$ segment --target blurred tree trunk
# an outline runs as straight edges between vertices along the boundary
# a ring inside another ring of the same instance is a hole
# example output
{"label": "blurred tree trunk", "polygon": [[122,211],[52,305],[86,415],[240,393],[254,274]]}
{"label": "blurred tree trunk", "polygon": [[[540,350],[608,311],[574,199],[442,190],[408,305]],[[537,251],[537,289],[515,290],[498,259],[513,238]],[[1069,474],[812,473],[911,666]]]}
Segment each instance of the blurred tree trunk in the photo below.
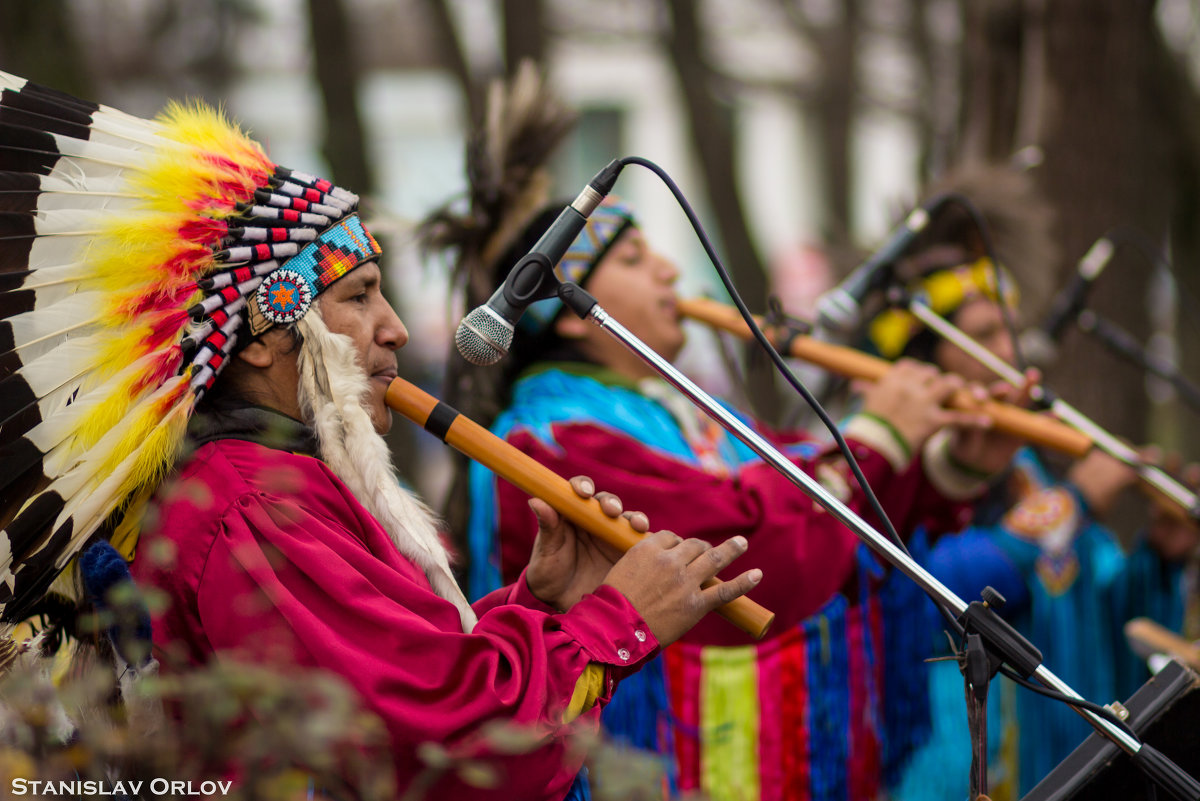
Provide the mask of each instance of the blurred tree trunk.
{"label": "blurred tree trunk", "polygon": [[[1155,68],[1161,49],[1150,0],[1100,4],[1087,0],[1027,1],[1022,5],[995,1],[966,4],[965,54],[968,61],[962,158],[1008,159],[1019,146],[1039,145],[1045,161],[1034,173],[1040,188],[1057,210],[1056,234],[1064,256],[1056,283],[1061,287],[1094,241],[1116,226],[1131,226],[1162,242],[1171,210],[1168,149],[1173,135],[1163,109],[1155,101],[1161,76]],[[1139,442],[1146,437],[1148,404],[1141,370],[1112,356],[1075,330],[1066,335],[1059,359],[1047,377],[1060,394],[1112,432]],[[1150,271],[1131,254],[1119,252],[1089,296],[1089,306],[1144,339],[1150,331],[1145,299]],[[1023,50],[1033,45],[1040,49],[1036,59]],[[1040,76],[1027,74],[1032,64],[1043,70]],[[1037,92],[1036,103],[1027,103],[1028,92]],[[1018,135],[1038,137],[1037,141],[1019,141]]]}
{"label": "blurred tree trunk", "polygon": [[544,63],[546,38],[543,0],[503,0],[503,32],[506,73],[509,78],[513,77],[520,63],[524,60],[529,60],[540,66]]}
{"label": "blurred tree trunk", "polygon": [[[1016,149],[1035,144],[1042,152],[1042,163],[1032,172],[1040,189],[1056,210],[1055,233],[1063,256],[1055,285],[1064,286],[1093,242],[1117,228],[1133,229],[1153,242],[1165,242],[1180,186],[1180,153],[1188,153],[1194,190],[1194,153],[1179,144],[1177,97],[1172,96],[1163,69],[1164,45],[1157,29],[1153,0],[1096,3],[1091,0],[1026,0],[1020,5],[994,0],[966,4],[966,52],[969,59],[964,157],[1009,158]],[[1099,342],[1073,328],[1064,335],[1057,360],[1047,372],[1047,381],[1062,396],[1110,432],[1136,443],[1146,442],[1151,428],[1144,370],[1108,352]],[[1152,270],[1134,248],[1121,247],[1089,293],[1087,306],[1146,342],[1151,329],[1147,296]],[[1125,535],[1144,523],[1144,506],[1127,500],[1107,522]],[[1186,219],[1179,236],[1188,238],[1194,218]]]}
{"label": "blurred tree trunk", "polygon": [[767,295],[767,283],[764,268],[747,227],[739,189],[733,107],[717,99],[714,90],[714,74],[704,58],[704,35],[697,17],[696,4],[691,0],[667,0],[673,21],[667,39],[667,50],[677,76],[685,105],[688,125],[705,181],[707,198],[715,216],[725,262],[741,293],[752,308],[763,308]]}
{"label": "blurred tree trunk", "polygon": [[[1152,97],[1157,106],[1170,116],[1169,130],[1175,134],[1170,151],[1172,165],[1174,211],[1171,221],[1170,256],[1180,298],[1177,303],[1177,339],[1182,372],[1193,382],[1200,382],[1200,306],[1195,299],[1200,298],[1200,271],[1195,267],[1200,261],[1200,227],[1195,222],[1200,219],[1200,96],[1187,73],[1186,65],[1170,52],[1165,42],[1160,42],[1156,71],[1160,76],[1155,82],[1156,90]],[[1174,441],[1162,443],[1179,451],[1190,460],[1200,459],[1200,412],[1179,402],[1173,427]]]}
{"label": "blurred tree trunk", "polygon": [[6,71],[85,99],[95,100],[98,92],[85,63],[83,48],[72,26],[69,5],[65,0],[42,0],[34,4],[17,0],[0,0],[0,54]]}
{"label": "blurred tree trunk", "polygon": [[828,208],[825,224],[826,239],[839,251],[852,245],[851,229],[852,213],[850,154],[854,116],[860,92],[857,71],[859,31],[861,25],[859,0],[844,0],[841,4],[841,17],[833,27],[818,38],[817,43],[822,69],[821,81],[816,94],[817,113],[820,136],[820,168],[823,174],[823,186]]}
{"label": "blurred tree trunk", "polygon": [[[363,80],[363,68],[355,57],[354,37],[343,0],[308,0],[310,40],[321,44],[312,48],[316,81],[323,100],[325,117],[324,138],[321,150],[331,168],[330,180],[364,197],[364,205],[368,206],[375,184],[374,173],[368,162],[366,132],[358,106],[358,93]],[[419,466],[416,462],[416,429],[410,425],[394,425],[386,437],[399,474],[413,486],[418,486]],[[397,352],[399,375],[414,375],[414,363],[404,348]],[[383,274],[385,296],[395,299],[385,260]],[[389,244],[384,243],[385,254]]]}
{"label": "blurred tree trunk", "polygon": [[433,26],[433,34],[436,44],[436,50],[443,65],[456,79],[462,92],[469,130],[477,130],[482,126],[485,112],[486,86],[490,76],[477,76],[472,73],[467,56],[457,32],[448,0],[425,0]]}
{"label": "blurred tree trunk", "polygon": [[[716,75],[704,57],[705,39],[693,0],[668,0],[671,17],[670,31],[667,36],[667,51],[675,70],[685,106],[688,125],[705,184],[708,203],[714,214],[719,236],[719,251],[733,282],[751,310],[764,309],[769,289],[764,266],[755,246],[746,222],[745,210],[741,200],[735,129],[735,107],[716,96]],[[775,369],[755,345],[746,347],[746,395],[759,419],[775,424],[785,410],[775,380]]]}
{"label": "blurred tree trunk", "polygon": [[355,57],[356,50],[347,14],[342,0],[308,0],[308,11],[315,77],[324,104],[325,122],[321,151],[330,166],[332,180],[362,195],[370,194],[374,189],[373,175],[367,163],[365,131],[358,107],[358,89],[362,80],[362,68]]}
{"label": "blurred tree trunk", "polygon": [[1015,141],[1022,49],[1022,31],[1026,21],[1026,12],[1020,4],[996,0],[968,1],[964,4],[963,69],[963,90],[961,107],[961,156],[966,160],[978,160],[1005,163],[1020,144]]}
{"label": "blurred tree trunk", "polygon": [[[1161,46],[1150,0],[1100,4],[1084,0],[1059,0],[1046,6],[1044,165],[1036,172],[1039,183],[1058,210],[1058,232],[1067,262],[1061,269],[1060,285],[1094,241],[1116,226],[1130,226],[1158,242],[1164,241],[1172,209],[1169,149],[1174,136],[1164,110],[1156,101],[1162,76],[1154,69]],[[1146,440],[1149,405],[1144,389],[1143,370],[1114,357],[1076,331],[1068,334],[1051,378],[1065,396],[1109,430],[1138,442]],[[1089,305],[1145,341],[1150,329],[1146,300],[1150,271],[1135,252],[1119,252],[1091,292]]]}

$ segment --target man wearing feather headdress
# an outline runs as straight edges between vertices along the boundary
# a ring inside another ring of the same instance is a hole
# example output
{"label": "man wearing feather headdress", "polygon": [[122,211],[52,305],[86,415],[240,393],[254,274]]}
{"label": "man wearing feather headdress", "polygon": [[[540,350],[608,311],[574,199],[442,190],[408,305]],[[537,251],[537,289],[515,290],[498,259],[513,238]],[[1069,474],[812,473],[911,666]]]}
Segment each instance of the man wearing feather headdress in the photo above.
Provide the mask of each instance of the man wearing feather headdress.
{"label": "man wearing feather headdress", "polygon": [[[618,682],[712,609],[757,584],[761,571],[749,571],[718,592],[699,585],[745,549],[740,538],[715,546],[658,531],[616,562],[540,501],[531,505],[539,521],[538,551],[522,579],[471,606],[458,587],[430,511],[397,483],[381,433],[391,424],[383,398],[408,332],[381,292],[380,247],[357,215],[357,197],[325,180],[274,165],[254,142],[210,108],[174,106],[151,122],[0,74],[0,226],[0,326],[3,523],[0,600],[7,625],[41,609],[46,595],[79,599],[129,559],[137,580],[163,589],[171,603],[154,624],[155,654],[169,670],[227,657],[327,669],[347,680],[388,727],[402,790],[426,770],[417,745],[435,740],[465,757],[490,760],[499,783],[485,792],[447,774],[426,788],[441,798],[564,798],[582,761],[564,742],[573,725],[593,723]],[[535,746],[517,754],[487,740],[485,727],[496,720],[521,724],[536,733]],[[623,514],[617,497],[600,494],[609,516]],[[595,492],[588,479],[574,480],[581,496]]]}

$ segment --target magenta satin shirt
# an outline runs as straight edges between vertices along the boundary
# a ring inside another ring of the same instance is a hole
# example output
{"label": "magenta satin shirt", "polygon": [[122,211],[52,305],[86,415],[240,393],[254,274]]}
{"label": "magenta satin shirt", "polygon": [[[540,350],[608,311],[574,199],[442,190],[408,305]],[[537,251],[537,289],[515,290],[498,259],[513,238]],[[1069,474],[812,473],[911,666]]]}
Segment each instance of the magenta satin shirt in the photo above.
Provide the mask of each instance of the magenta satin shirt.
{"label": "magenta satin shirt", "polygon": [[[136,580],[163,589],[172,603],[153,623],[156,654],[169,671],[227,654],[258,662],[322,668],[340,675],[384,722],[393,740],[397,777],[403,789],[422,769],[415,747],[424,741],[468,747],[482,724],[500,719],[536,727],[547,736],[547,745],[529,755],[492,757],[505,780],[493,793],[469,787],[450,777],[439,780],[429,798],[560,799],[581,767],[562,739],[572,727],[596,728],[600,710],[619,678],[657,652],[657,642],[626,597],[604,585],[565,613],[556,613],[531,595],[523,578],[474,604],[480,619],[472,634],[463,634],[455,606],[435,595],[422,571],[399,554],[380,526],[319,459],[227,438],[202,445],[161,495],[154,527],[142,534],[133,568]],[[561,719],[582,674],[591,662],[605,667],[600,701],[569,727]],[[166,539],[175,545],[175,565],[154,565],[147,549]]]}

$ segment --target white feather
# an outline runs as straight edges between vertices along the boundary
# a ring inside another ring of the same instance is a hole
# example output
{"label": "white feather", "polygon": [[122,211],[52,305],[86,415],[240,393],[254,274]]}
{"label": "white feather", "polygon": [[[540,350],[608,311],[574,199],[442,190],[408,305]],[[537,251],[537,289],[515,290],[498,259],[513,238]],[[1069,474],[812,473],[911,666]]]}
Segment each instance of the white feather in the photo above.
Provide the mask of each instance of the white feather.
{"label": "white feather", "polygon": [[64,180],[82,189],[98,189],[102,187],[119,191],[127,185],[129,172],[135,168],[81,158],[63,156],[57,159],[50,175]]}
{"label": "white feather", "polygon": [[[74,339],[69,339],[56,349],[25,364],[14,373],[22,378],[37,398],[46,399],[57,391],[78,387],[78,382],[93,369],[100,344],[97,335]],[[43,411],[42,418],[48,415]]]}
{"label": "white feather", "polygon": [[[105,222],[105,213],[101,210],[72,207],[64,209],[39,209],[31,215],[37,237],[58,236],[93,236],[101,231]],[[149,217],[144,212],[135,216]]]}
{"label": "white feather", "polygon": [[101,169],[93,169],[90,173],[82,168],[80,163],[61,158],[49,175],[43,177],[43,181],[51,180],[58,186],[71,190],[90,193],[97,192],[119,195],[124,194],[127,189],[130,171],[122,168],[116,169],[106,166]]}
{"label": "white feather", "polygon": [[39,308],[9,318],[15,350],[21,351],[23,361],[29,361],[54,346],[56,336],[71,333],[81,337],[89,327],[101,321],[104,316],[102,312],[106,295],[98,290],[69,293],[65,298],[45,307],[40,307],[42,297],[39,295]]}
{"label": "white feather", "polygon": [[87,191],[78,189],[60,179],[49,176],[41,176],[41,193],[37,200],[37,211],[80,209],[108,210],[119,210],[123,212],[135,208],[137,202],[135,194],[106,191]]}
{"label": "white feather", "polygon": [[[92,112],[92,129],[135,141],[149,141],[162,127],[158,122],[137,117],[109,106],[99,105],[98,109]],[[5,89],[19,93],[28,83],[27,79],[0,71],[0,90]]]}
{"label": "white feather", "polygon": [[35,292],[34,309],[47,308],[80,291],[81,284],[86,276],[81,275],[78,263],[54,268],[44,268],[27,277],[17,289]]}
{"label": "white feather", "polygon": [[[58,445],[76,432],[84,416],[109,399],[115,387],[122,386],[131,377],[144,369],[158,355],[152,353],[144,356],[133,362],[99,386],[79,395],[69,404],[28,431],[25,436],[44,456],[44,470],[47,476],[54,476],[64,472],[67,466],[64,462],[70,455],[68,449],[57,449]],[[52,451],[59,456],[51,456]]]}
{"label": "white feather", "polygon": [[164,129],[163,125],[156,121],[137,117],[106,106],[102,107],[92,114],[92,129],[102,132],[115,139],[140,142],[153,147],[162,145],[161,133]]}
{"label": "white feather", "polygon": [[82,210],[74,208],[63,210],[44,210],[32,215],[35,234],[27,256],[27,263],[31,269],[72,263],[81,260],[91,240],[103,227],[106,212],[99,210]]}
{"label": "white feather", "polygon": [[400,485],[394,474],[386,442],[377,434],[362,403],[368,392],[367,378],[347,337],[329,332],[315,305],[297,324],[304,340],[300,352],[300,379],[299,398],[305,417],[313,422],[322,459],[347,486],[388,533],[397,550],[424,571],[437,595],[456,605],[464,631],[470,632],[478,620],[453,576],[444,546],[439,538],[431,510]]}
{"label": "white feather", "polygon": [[[26,508],[44,493],[56,492],[67,501],[50,529],[55,533],[70,520],[72,527],[72,535],[68,545],[56,557],[54,563],[59,570],[66,565],[86,540],[107,517],[124,497],[119,491],[137,463],[141,452],[136,449],[127,455],[110,472],[100,472],[108,463],[114,447],[133,425],[137,415],[130,413],[102,437],[71,470],[56,478],[40,493],[31,497],[21,509]],[[11,550],[6,529],[3,539],[7,553],[0,549],[0,581],[7,581],[7,577],[15,575],[12,571]],[[174,407],[155,427],[156,431],[169,424],[189,406],[185,401]],[[176,387],[173,381],[142,401],[139,406],[153,402]]]}
{"label": "white feather", "polygon": [[[123,498],[119,491],[137,463],[141,454],[139,449],[134,449],[110,472],[101,472],[109,461],[115,447],[136,423],[140,411],[156,402],[169,392],[177,389],[177,382],[170,382],[145,398],[91,448],[82,455],[77,464],[50,485],[49,490],[61,481],[66,488],[75,487],[69,493],[60,490],[59,495],[69,499],[55,523],[56,528],[73,517],[77,533],[84,526],[93,531]],[[152,431],[156,432],[170,424],[190,406],[186,399],[170,410]],[[65,558],[58,566],[66,566]]]}
{"label": "white feather", "polygon": [[29,265],[30,270],[35,274],[26,277],[21,285],[22,289],[39,290],[43,288],[49,289],[62,285],[75,285],[90,277],[87,263],[75,261],[69,263],[39,266]]}
{"label": "white feather", "polygon": [[78,161],[123,168],[143,169],[150,159],[149,148],[142,150],[87,140],[83,140],[60,134],[52,134],[56,147],[61,155]]}

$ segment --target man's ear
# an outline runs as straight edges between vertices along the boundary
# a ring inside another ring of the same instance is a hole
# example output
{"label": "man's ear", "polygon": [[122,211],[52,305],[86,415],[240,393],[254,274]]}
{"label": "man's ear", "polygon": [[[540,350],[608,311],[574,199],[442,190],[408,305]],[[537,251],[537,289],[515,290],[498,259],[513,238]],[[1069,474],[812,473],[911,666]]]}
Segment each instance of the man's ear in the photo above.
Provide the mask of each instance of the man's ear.
{"label": "man's ear", "polygon": [[271,367],[279,352],[279,336],[287,333],[279,328],[272,328],[246,346],[238,353],[238,357],[256,368],[265,369]]}
{"label": "man's ear", "polygon": [[578,316],[568,311],[557,319],[554,324],[554,331],[561,339],[576,340],[585,338],[588,328],[593,325]]}

